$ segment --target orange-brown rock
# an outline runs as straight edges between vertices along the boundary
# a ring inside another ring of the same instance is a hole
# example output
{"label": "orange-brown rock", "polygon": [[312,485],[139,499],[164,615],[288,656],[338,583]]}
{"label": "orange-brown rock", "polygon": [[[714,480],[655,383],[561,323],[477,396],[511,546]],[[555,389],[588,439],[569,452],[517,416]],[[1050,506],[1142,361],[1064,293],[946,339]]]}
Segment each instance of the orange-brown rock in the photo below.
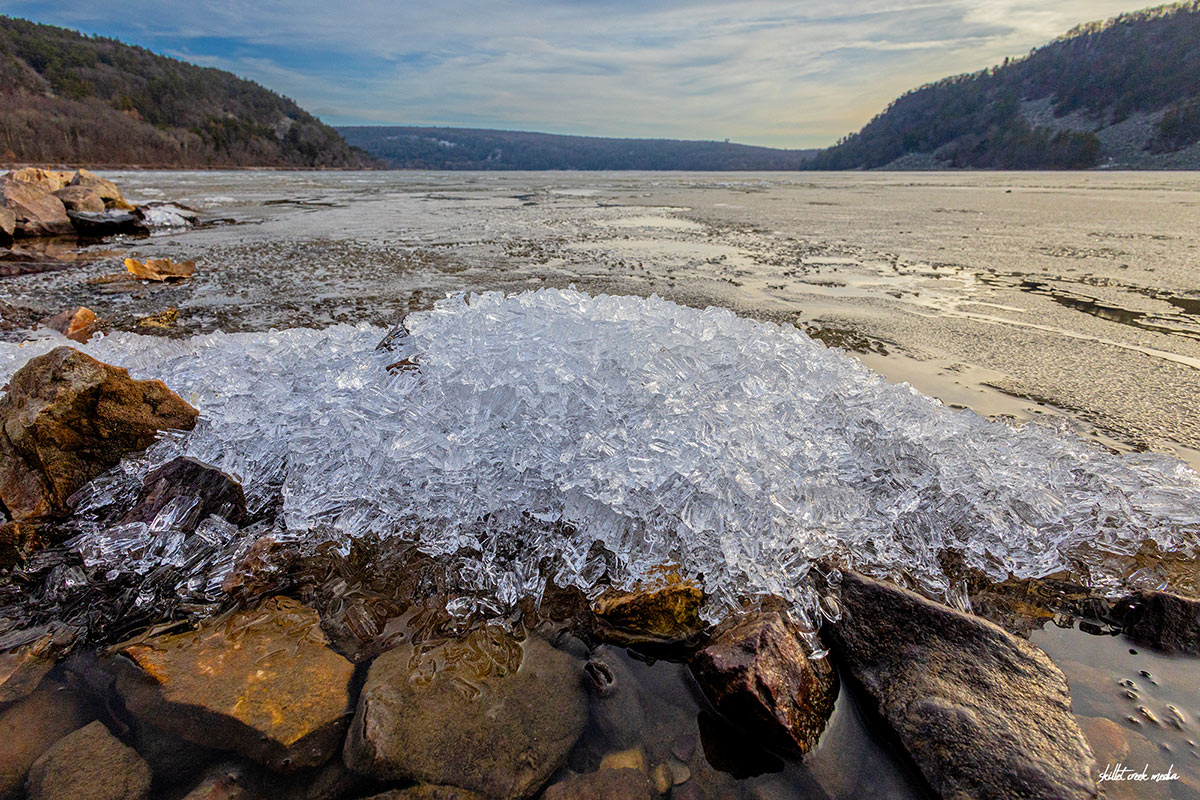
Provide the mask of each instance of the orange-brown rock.
{"label": "orange-brown rock", "polygon": [[134,381],[125,369],[105,364],[70,347],[61,347],[30,360],[11,379],[8,393],[0,401],[0,502],[14,521],[57,516],[68,513],[68,496],[94,477],[117,464],[125,454],[148,447],[163,429],[192,429],[199,413],[158,380]]}
{"label": "orange-brown rock", "polygon": [[0,179],[0,206],[8,209],[15,217],[14,237],[70,235],[74,233],[74,228],[69,219],[62,201],[36,184],[18,180],[7,176]]}
{"label": "orange-brown rock", "polygon": [[98,194],[108,209],[133,210],[134,206],[126,200],[119,189],[113,182],[100,177],[85,169],[79,169],[71,178],[70,185],[89,189]]}
{"label": "orange-brown rock", "polygon": [[47,192],[52,193],[69,185],[74,177],[75,173],[68,171],[49,170],[33,167],[28,167],[11,172],[8,176],[12,179],[33,185]]}
{"label": "orange-brown rock", "polygon": [[35,640],[13,650],[0,654],[0,706],[6,705],[29,695],[37,688],[43,678],[55,664],[54,655],[56,640],[54,633],[48,632]]}
{"label": "orange-brown rock", "polygon": [[41,326],[58,331],[68,338],[84,344],[96,329],[99,319],[93,311],[86,307],[81,306],[64,310],[41,321]]}
{"label": "orange-brown rock", "polygon": [[68,211],[101,212],[106,210],[104,201],[94,190],[80,186],[68,186],[53,192],[54,196],[60,200]]}
{"label": "orange-brown rock", "polygon": [[144,262],[131,258],[125,258],[125,265],[130,275],[137,279],[155,281],[176,281],[185,279],[192,276],[196,270],[194,261],[175,262],[170,259],[148,259]]}
{"label": "orange-brown rock", "polygon": [[8,246],[13,242],[15,231],[16,219],[14,213],[6,208],[0,207],[0,246]]}
{"label": "orange-brown rock", "polygon": [[597,633],[608,640],[623,644],[631,644],[648,641],[673,642],[689,638],[705,627],[699,613],[704,599],[703,591],[693,582],[679,578],[674,572],[664,570],[660,575],[630,591],[611,589],[594,601],[592,609],[601,623]]}
{"label": "orange-brown rock", "polygon": [[118,657],[117,689],[132,714],[195,744],[238,752],[271,768],[282,771],[319,765],[336,753],[344,732],[350,703],[349,682],[355,667],[329,647],[316,611],[288,598],[271,598],[256,609],[206,623],[195,631],[158,637],[122,648]]}
{"label": "orange-brown rock", "polygon": [[39,526],[26,522],[6,522],[0,524],[0,567],[9,567],[22,561],[27,553],[41,549],[45,543],[39,532]]}
{"label": "orange-brown rock", "polygon": [[48,748],[64,736],[84,726],[92,718],[76,695],[60,685],[47,682],[26,698],[4,709],[0,714],[0,798],[7,798],[19,794],[31,766]]}

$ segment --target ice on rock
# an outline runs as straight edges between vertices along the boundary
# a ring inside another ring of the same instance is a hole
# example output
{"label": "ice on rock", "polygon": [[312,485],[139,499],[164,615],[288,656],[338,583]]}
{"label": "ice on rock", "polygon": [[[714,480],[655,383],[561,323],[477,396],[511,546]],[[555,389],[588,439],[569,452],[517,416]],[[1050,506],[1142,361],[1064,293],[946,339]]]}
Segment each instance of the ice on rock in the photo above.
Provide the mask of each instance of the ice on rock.
{"label": "ice on rock", "polygon": [[[1043,576],[1066,568],[1103,591],[1123,580],[1103,554],[1134,553],[1145,539],[1167,550],[1194,553],[1200,521],[1200,477],[1179,462],[1155,455],[1113,455],[1063,429],[988,421],[969,411],[954,411],[904,385],[891,385],[844,353],[829,349],[794,329],[747,320],[721,309],[694,310],[662,300],[541,290],[509,296],[498,293],[446,298],[429,311],[411,314],[383,348],[376,348],[386,331],[367,326],[197,336],[185,342],[117,333],[83,346],[91,356],[128,367],[136,378],[160,378],[202,412],[195,432],[169,438],[95,483],[95,504],[138,483],[148,470],[182,453],[212,464],[242,479],[252,513],[282,493],[282,525],[291,536],[341,539],[368,534],[408,537],[429,553],[453,557],[485,607],[501,607],[543,588],[548,562],[556,582],[590,588],[602,577],[627,585],[667,561],[701,580],[718,608],[747,593],[770,592],[801,602],[812,559],[838,552],[872,574],[907,574],[932,593],[953,593],[937,557],[945,547],[960,551],[967,564],[995,576]],[[201,546],[173,539],[170,526],[113,531],[98,524],[75,543],[89,563],[147,572],[167,564],[190,564],[189,584],[217,587],[233,548],[245,546],[230,529],[210,525]],[[0,344],[0,374],[9,375],[28,359],[61,343],[51,338],[19,346]],[[209,554],[211,563],[197,563],[193,551]],[[420,369],[393,368],[406,358]]]}

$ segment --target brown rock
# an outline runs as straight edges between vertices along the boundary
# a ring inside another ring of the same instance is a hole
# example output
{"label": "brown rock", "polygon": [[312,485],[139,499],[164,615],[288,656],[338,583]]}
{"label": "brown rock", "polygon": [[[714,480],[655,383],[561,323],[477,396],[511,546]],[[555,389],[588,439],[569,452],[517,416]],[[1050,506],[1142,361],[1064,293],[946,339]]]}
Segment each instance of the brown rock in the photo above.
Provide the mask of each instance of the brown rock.
{"label": "brown rock", "polygon": [[16,218],[13,212],[6,208],[0,207],[0,246],[6,247],[12,243],[14,238],[16,222]]}
{"label": "brown rock", "polygon": [[134,206],[125,199],[117,186],[112,182],[100,177],[85,169],[79,169],[71,178],[70,185],[93,190],[103,201],[106,208],[128,211],[133,210]]}
{"label": "brown rock", "polygon": [[234,524],[241,522],[247,512],[242,486],[234,478],[219,470],[190,457],[179,457],[152,471],[146,476],[140,496],[135,506],[122,517],[119,524],[141,522],[149,524],[169,505],[177,511],[172,527],[189,533],[194,532],[198,524],[211,515],[219,516]]}
{"label": "brown rock", "polygon": [[23,561],[27,553],[40,549],[46,544],[39,533],[39,526],[28,522],[6,522],[0,524],[0,567],[9,567]]}
{"label": "brown rock", "polygon": [[837,693],[836,676],[827,659],[811,660],[798,628],[779,612],[756,612],[725,622],[715,630],[708,645],[695,654],[690,664],[693,675],[718,712],[746,731],[763,736],[775,746],[801,754],[808,752],[817,742],[832,712]]}
{"label": "brown rock", "polygon": [[845,571],[834,586],[843,615],[830,629],[834,649],[843,667],[865,691],[929,785],[942,797],[982,798],[1097,798],[1093,754],[1071,712],[1071,701],[1065,676],[1040,649],[987,621],[954,610],[897,587]]}
{"label": "brown rock", "polygon": [[125,258],[125,265],[130,275],[137,279],[159,282],[168,281],[180,281],[192,276],[196,270],[194,261],[175,262],[170,259],[148,259],[144,262],[131,258]]}
{"label": "brown rock", "polygon": [[11,172],[6,177],[35,186],[47,192],[52,193],[65,187],[69,184],[74,176],[73,172],[49,170],[33,167],[28,167]]}
{"label": "brown rock", "polygon": [[86,724],[91,718],[74,693],[57,684],[49,683],[42,686],[26,698],[4,709],[0,714],[0,797],[9,797],[23,786],[29,768],[43,752],[64,736]]}
{"label": "brown rock", "polygon": [[582,731],[588,715],[578,660],[532,635],[522,643],[495,629],[481,629],[463,640],[417,651],[408,643],[380,655],[371,665],[344,748],[345,764],[356,772],[385,780],[403,779],[459,787],[480,793],[493,800],[516,800],[534,795],[562,765]]}
{"label": "brown rock", "polygon": [[148,796],[151,782],[151,770],[134,750],[118,741],[101,722],[96,721],[62,738],[41,755],[30,769],[27,781],[28,800],[72,800],[85,797],[91,800],[140,800]]}
{"label": "brown rock", "polygon": [[656,800],[657,796],[645,775],[637,770],[629,769],[602,769],[596,772],[574,776],[549,787],[543,795],[543,800]]}
{"label": "brown rock", "polygon": [[0,401],[0,500],[15,521],[67,514],[69,496],[89,480],[118,463],[125,454],[148,447],[162,429],[192,429],[199,413],[159,381],[133,381],[125,369],[104,364],[74,349],[63,346],[31,360],[12,377],[8,393]]}
{"label": "brown rock", "polygon": [[178,309],[174,307],[169,307],[162,311],[139,318],[136,322],[136,327],[146,329],[159,329],[168,328],[174,325],[178,318]]}
{"label": "brown rock", "polygon": [[350,701],[348,686],[354,665],[330,649],[316,612],[288,598],[272,598],[254,611],[237,613],[223,622],[211,621],[192,632],[158,637],[122,649],[116,688],[132,714],[196,744],[235,751],[279,771],[321,765],[336,751],[344,730]]}
{"label": "brown rock", "polygon": [[486,800],[485,795],[455,787],[424,784],[405,789],[388,791],[371,797],[365,800]]}
{"label": "brown rock", "polygon": [[68,186],[53,192],[53,193],[63,204],[67,211],[98,212],[105,212],[105,204],[103,200],[96,192],[91,189],[80,186]]}
{"label": "brown rock", "polygon": [[34,184],[6,177],[0,179],[0,204],[14,214],[15,222],[14,237],[70,235],[75,231],[66,213],[66,208],[58,198]]}
{"label": "brown rock", "polygon": [[56,635],[48,632],[27,644],[0,655],[0,706],[4,706],[29,695],[35,690],[55,663],[54,655],[56,643]]}
{"label": "brown rock", "polygon": [[75,307],[64,311],[42,320],[41,325],[59,332],[68,338],[84,344],[97,328],[99,319],[93,311],[86,307]]}
{"label": "brown rock", "polygon": [[601,637],[622,644],[635,644],[641,642],[677,642],[693,636],[705,628],[698,612],[704,600],[703,592],[693,582],[681,579],[675,573],[664,570],[657,579],[639,586],[632,591],[610,589],[595,601],[592,608],[601,624],[597,632]]}

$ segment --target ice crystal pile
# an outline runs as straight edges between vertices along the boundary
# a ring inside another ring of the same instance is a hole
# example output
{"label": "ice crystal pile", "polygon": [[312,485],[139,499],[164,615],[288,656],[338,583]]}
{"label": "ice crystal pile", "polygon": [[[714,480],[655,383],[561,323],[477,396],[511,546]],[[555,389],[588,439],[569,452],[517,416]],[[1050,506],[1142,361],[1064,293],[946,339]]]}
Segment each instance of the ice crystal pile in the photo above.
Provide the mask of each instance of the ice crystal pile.
{"label": "ice crystal pile", "polygon": [[[540,591],[546,577],[590,588],[602,575],[626,585],[666,561],[701,579],[719,607],[750,591],[798,598],[812,559],[837,552],[875,574],[905,572],[933,594],[949,589],[938,555],[948,547],[994,577],[1045,575],[1067,567],[1102,590],[1123,579],[1108,555],[1134,553],[1145,539],[1169,551],[1192,551],[1200,524],[1200,477],[1178,462],[1160,456],[1110,454],[1068,432],[1037,425],[1012,426],[948,408],[904,385],[889,384],[853,359],[790,328],[750,321],[721,309],[694,310],[655,298],[590,296],[578,292],[544,290],[508,296],[497,293],[445,299],[429,312],[411,314],[388,348],[376,348],[385,331],[367,326],[197,337],[182,342],[117,333],[83,348],[101,360],[129,367],[135,378],[160,378],[201,410],[201,424],[187,436],[170,437],[97,484],[105,491],[137,485],[145,471],[181,453],[215,464],[243,480],[252,507],[283,493],[281,528],[294,537],[342,539],[369,533],[410,538],[430,553],[452,556],[481,595],[499,606]],[[90,562],[146,571],[180,554],[187,543],[164,544],[168,532],[143,528],[117,536],[100,526],[78,543]],[[0,344],[0,375],[61,341],[44,340],[20,347]],[[209,526],[208,537],[236,547],[238,532]]]}

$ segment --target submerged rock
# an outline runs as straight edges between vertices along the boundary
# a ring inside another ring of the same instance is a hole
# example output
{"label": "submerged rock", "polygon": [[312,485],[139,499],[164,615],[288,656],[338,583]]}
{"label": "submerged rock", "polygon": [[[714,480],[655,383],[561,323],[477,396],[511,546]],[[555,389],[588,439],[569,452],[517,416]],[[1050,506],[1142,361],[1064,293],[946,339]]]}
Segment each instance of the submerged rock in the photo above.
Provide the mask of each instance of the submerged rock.
{"label": "submerged rock", "polygon": [[842,618],[830,627],[834,650],[848,673],[862,686],[930,786],[944,798],[1095,798],[1099,794],[1092,774],[1094,755],[1071,713],[1071,700],[1065,676],[1042,651],[985,620],[950,609],[902,589],[846,571],[837,586]]}
{"label": "submerged rock", "polygon": [[81,343],[85,343],[98,326],[99,318],[90,308],[80,306],[73,308],[67,309],[41,321],[41,326],[58,331],[68,338]]}
{"label": "submerged rock", "polygon": [[68,511],[68,497],[88,481],[117,464],[125,454],[148,447],[163,429],[193,429],[199,412],[158,381],[133,381],[125,369],[104,364],[70,347],[61,347],[31,360],[12,377],[7,395],[0,399],[0,502],[14,521],[61,515]]}
{"label": "submerged rock", "polygon": [[315,611],[287,598],[272,598],[253,611],[241,612],[221,621],[211,621],[192,632],[157,637],[120,650],[116,688],[132,714],[198,745],[234,751],[279,771],[321,765],[335,753],[345,727],[350,702],[349,687],[354,665],[330,649]]}
{"label": "submerged rock", "polygon": [[67,186],[52,193],[62,202],[70,217],[70,212],[105,212],[105,203],[95,191],[81,186]]}
{"label": "submerged rock", "polygon": [[0,798],[7,798],[20,789],[32,764],[52,745],[66,735],[88,723],[92,718],[76,695],[58,684],[44,682],[39,689],[24,699],[4,709],[0,714]]}
{"label": "submerged rock", "polygon": [[118,524],[140,522],[149,524],[165,512],[171,516],[170,527],[190,533],[205,519],[214,514],[234,524],[240,523],[246,515],[246,503],[242,487],[235,479],[214,467],[189,457],[179,457],[154,470],[147,475],[137,502],[120,520]]}
{"label": "submerged rock", "polygon": [[120,190],[114,183],[95,174],[85,169],[80,169],[73,174],[70,185],[89,189],[96,193],[102,200],[106,208],[133,212],[134,208],[124,197]]}
{"label": "submerged rock", "polygon": [[797,627],[780,612],[760,611],[724,623],[715,630],[708,645],[695,654],[690,663],[693,675],[717,711],[748,732],[762,736],[775,746],[801,754],[808,752],[817,742],[832,712],[837,693],[836,675],[826,659],[812,660]]}
{"label": "submerged rock", "polygon": [[597,649],[583,667],[584,684],[590,696],[590,714],[593,727],[603,743],[610,747],[623,748],[632,746],[643,734],[645,726],[644,706],[645,701],[641,694],[639,681],[616,651],[609,647],[605,646]]}
{"label": "submerged rock", "polygon": [[464,640],[418,651],[408,643],[382,654],[371,665],[346,742],[344,758],[350,769],[383,780],[403,779],[464,788],[497,800],[516,800],[534,795],[561,766],[584,728],[588,713],[577,659],[532,636],[521,643],[498,631],[484,628]]}
{"label": "submerged rock", "polygon": [[1126,634],[1137,643],[1168,653],[1178,653],[1200,655],[1200,601],[1161,591],[1142,591],[1125,598],[1117,604],[1112,613],[1114,618],[1122,625]]}
{"label": "submerged rock", "polygon": [[11,211],[15,218],[14,237],[73,235],[74,231],[62,201],[49,192],[32,183],[16,180],[10,177],[2,177],[0,181],[0,205]]}
{"label": "submerged rock", "polygon": [[543,795],[543,800],[655,800],[657,796],[646,775],[635,769],[621,768],[623,769],[602,769],[592,773],[574,776],[549,787]]}
{"label": "submerged rock", "polygon": [[86,209],[68,209],[68,216],[75,229],[81,236],[98,237],[121,235],[144,235],[148,233],[148,229],[139,217],[132,212],[116,210],[102,210],[97,211]]}
{"label": "submerged rock", "polygon": [[27,781],[28,800],[72,800],[85,797],[91,800],[139,800],[148,796],[151,782],[151,770],[135,751],[115,738],[101,722],[96,721],[62,738],[41,755],[31,767]]}
{"label": "submerged rock", "polygon": [[696,584],[669,572],[661,574],[656,581],[644,584],[631,591],[608,590],[593,603],[592,609],[601,623],[596,632],[601,637],[620,644],[634,644],[646,642],[677,642],[695,635],[705,627],[699,613],[704,599],[703,592]]}
{"label": "submerged rock", "polygon": [[486,800],[485,795],[455,787],[424,784],[405,789],[389,791],[366,798],[366,800]]}

